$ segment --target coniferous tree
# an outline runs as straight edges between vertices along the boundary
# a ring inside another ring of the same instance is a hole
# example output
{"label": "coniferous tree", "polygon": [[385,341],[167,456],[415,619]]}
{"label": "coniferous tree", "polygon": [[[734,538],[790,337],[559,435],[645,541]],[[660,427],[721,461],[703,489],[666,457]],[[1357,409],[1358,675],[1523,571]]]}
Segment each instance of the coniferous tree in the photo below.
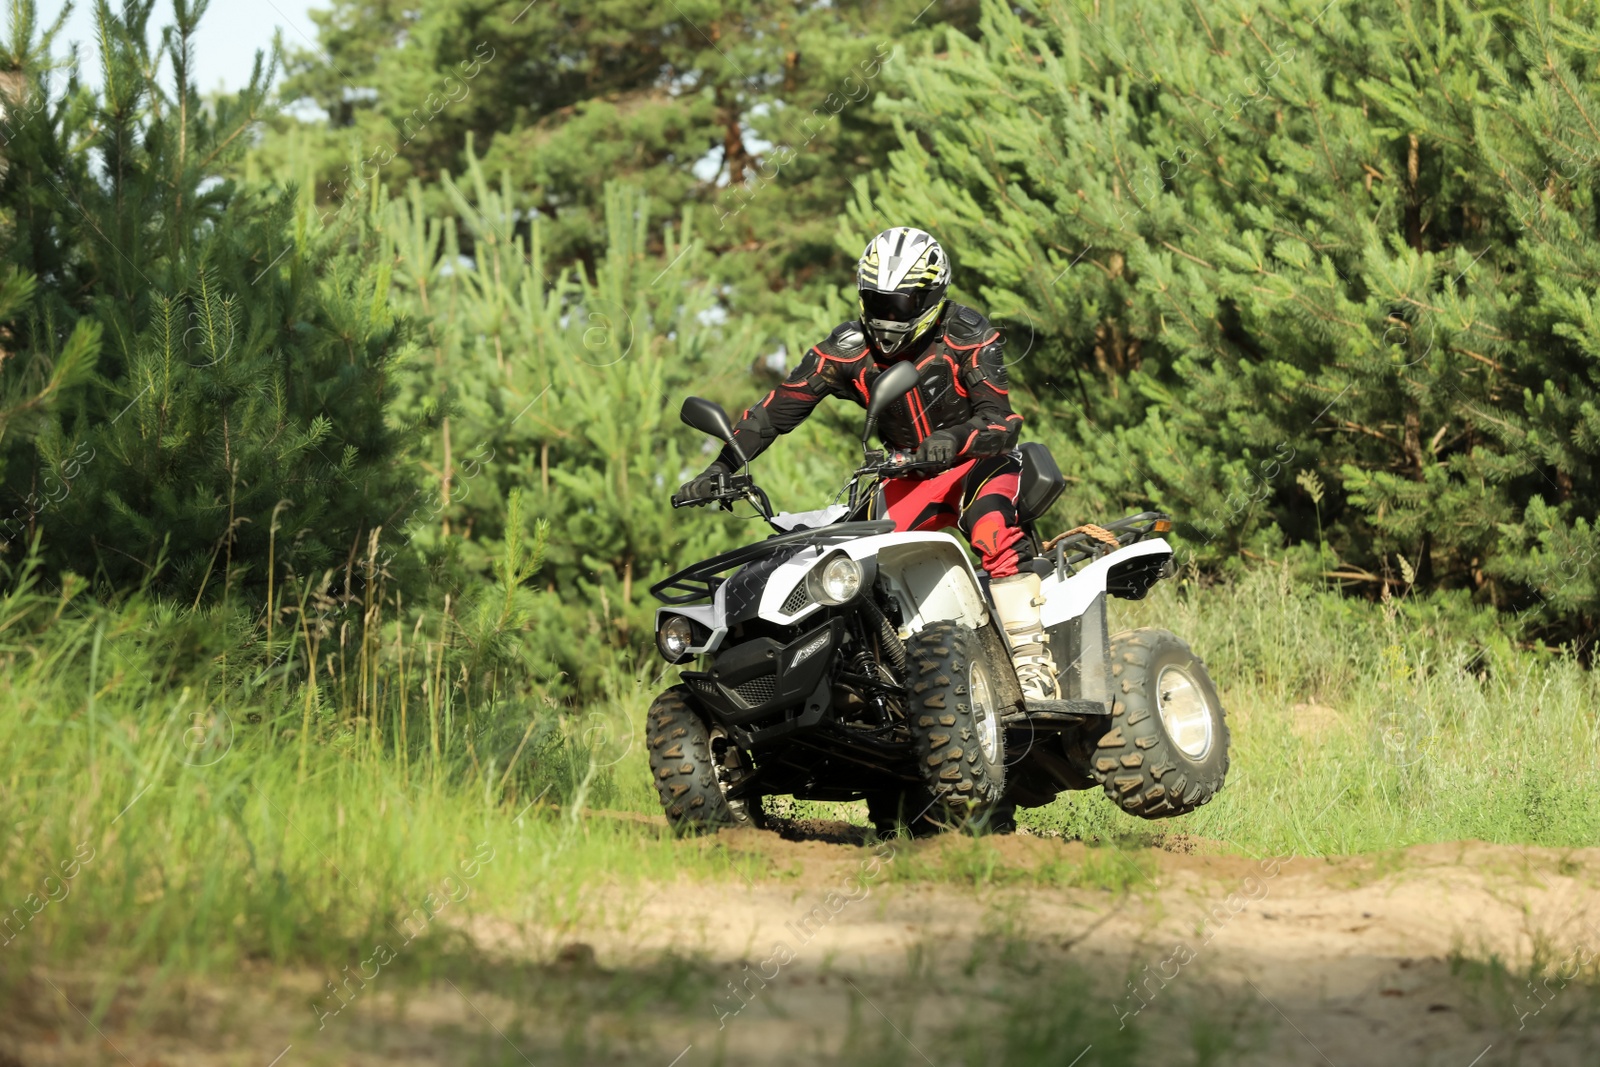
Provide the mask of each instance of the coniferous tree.
{"label": "coniferous tree", "polygon": [[[408,325],[389,310],[385,272],[368,267],[359,217],[341,233],[313,229],[289,192],[244,188],[222,177],[265,114],[272,63],[258,53],[250,84],[239,93],[203,103],[191,80],[193,33],[206,5],[180,1],[156,48],[146,42],[154,0],[132,0],[115,13],[103,0],[95,6],[105,78],[94,88],[72,71],[63,92],[51,93],[29,1],[14,6],[7,60],[32,106],[7,105],[0,212],[14,236],[0,250],[0,465],[0,539],[13,559],[38,534],[49,566],[93,576],[110,590],[143,583],[198,603],[240,585],[259,592],[272,556],[279,570],[307,576],[346,564],[412,480],[402,456],[406,435],[386,418],[394,365],[407,350]],[[154,80],[164,58],[171,64],[170,85]]]}
{"label": "coniferous tree", "polygon": [[[546,223],[536,219],[524,238],[510,227],[525,208],[507,178],[494,185],[471,157],[465,175],[443,180],[452,214],[430,212],[418,185],[389,205],[381,226],[399,308],[420,321],[425,350],[403,377],[399,414],[416,421],[447,420],[448,431],[425,443],[423,462],[429,476],[387,522],[394,554],[432,562],[442,590],[460,601],[492,574],[506,528],[505,502],[520,491],[529,510],[549,522],[541,566],[528,582],[533,592],[524,639],[548,692],[591,695],[607,675],[594,665],[621,660],[655,672],[648,586],[687,564],[757,535],[755,523],[667,505],[672,490],[716,453],[714,443],[679,424],[678,407],[689,393],[713,396],[730,405],[749,401],[748,365],[761,346],[751,318],[716,316],[716,288],[694,211],[653,236],[649,197],[622,182],[607,186],[603,249],[592,276],[576,265],[558,266],[544,242]],[[820,418],[759,462],[762,482],[781,503],[797,509],[819,505],[847,471],[854,434],[837,434]],[[466,261],[456,235],[463,227],[475,238],[478,255]]]}
{"label": "coniferous tree", "polygon": [[1600,357],[1591,292],[1597,265],[1595,185],[1600,157],[1600,15],[1591,3],[1518,3],[1485,12],[1470,4],[1244,2],[1204,6],[1161,0],[1130,7],[1042,0],[1014,5],[986,2],[977,41],[949,33],[947,58],[922,64],[887,107],[902,125],[901,146],[881,180],[863,190],[840,237],[845,248],[885,221],[921,218],[954,248],[960,284],[1032,344],[1014,371],[1034,395],[1031,427],[1056,442],[1086,505],[1116,509],[1155,500],[1182,515],[1190,544],[1211,560],[1274,549],[1283,537],[1328,546],[1320,568],[1365,589],[1462,586],[1570,635],[1591,632],[1600,592],[1600,539],[1596,535]]}
{"label": "coniferous tree", "polygon": [[[418,5],[379,0],[336,0],[328,12],[317,12],[319,49],[297,51],[284,93],[316,102],[331,116],[326,129],[284,120],[262,151],[263,161],[310,154],[319,199],[326,207],[358,196],[373,181],[400,190],[411,177],[421,180],[430,209],[445,206],[435,182],[447,170],[460,175],[474,151],[491,175],[508,174],[517,195],[546,221],[545,247],[556,263],[582,261],[590,271],[604,254],[605,184],[618,178],[650,191],[655,232],[689,204],[704,205],[699,242],[713,251],[719,301],[735,309],[785,315],[789,300],[833,291],[852,260],[832,245],[832,220],[848,196],[850,177],[883,162],[894,131],[872,106],[886,74],[939,25],[972,26],[976,0],[856,0],[832,4],[798,4],[782,0],[548,0],[532,5],[456,0]],[[472,255],[471,232],[462,233],[463,251]]]}

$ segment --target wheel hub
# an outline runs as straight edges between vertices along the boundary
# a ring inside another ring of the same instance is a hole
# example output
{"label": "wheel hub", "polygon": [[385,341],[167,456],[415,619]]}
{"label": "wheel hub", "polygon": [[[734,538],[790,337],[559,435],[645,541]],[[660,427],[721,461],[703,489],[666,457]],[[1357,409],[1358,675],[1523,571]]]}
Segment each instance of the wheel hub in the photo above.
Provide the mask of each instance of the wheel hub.
{"label": "wheel hub", "polygon": [[1185,668],[1169,664],[1160,671],[1156,684],[1156,702],[1160,720],[1171,742],[1190,759],[1200,760],[1209,752],[1213,743],[1213,715],[1202,690]]}
{"label": "wheel hub", "polygon": [[753,816],[752,807],[759,813],[759,798],[752,800],[729,796],[730,792],[737,788],[748,776],[749,768],[745,765],[742,752],[734,744],[720,724],[709,728],[709,750],[718,787],[729,809],[740,822],[746,821]]}
{"label": "wheel hub", "polygon": [[986,760],[992,763],[997,759],[1000,743],[998,718],[995,712],[986,668],[979,660],[973,659],[970,665],[968,683],[970,700],[979,743]]}

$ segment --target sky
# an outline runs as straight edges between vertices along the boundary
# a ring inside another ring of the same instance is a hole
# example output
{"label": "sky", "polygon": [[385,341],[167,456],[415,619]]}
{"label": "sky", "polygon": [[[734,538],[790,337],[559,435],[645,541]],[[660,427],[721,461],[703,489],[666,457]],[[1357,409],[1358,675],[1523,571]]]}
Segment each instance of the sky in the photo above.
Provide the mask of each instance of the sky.
{"label": "sky", "polygon": [[[315,27],[307,13],[310,8],[328,6],[315,0],[212,0],[196,34],[196,83],[202,94],[218,89],[237,90],[247,83],[256,50],[267,51],[276,28],[282,27],[285,50],[314,47]],[[84,72],[96,84],[100,73],[92,0],[76,0],[57,40],[56,55],[64,56],[71,41],[79,43]],[[152,44],[159,39],[160,30],[172,22],[171,0],[160,0],[150,20]],[[66,5],[62,0],[38,0],[39,21],[48,27]],[[112,0],[113,10],[120,10],[120,0]]]}

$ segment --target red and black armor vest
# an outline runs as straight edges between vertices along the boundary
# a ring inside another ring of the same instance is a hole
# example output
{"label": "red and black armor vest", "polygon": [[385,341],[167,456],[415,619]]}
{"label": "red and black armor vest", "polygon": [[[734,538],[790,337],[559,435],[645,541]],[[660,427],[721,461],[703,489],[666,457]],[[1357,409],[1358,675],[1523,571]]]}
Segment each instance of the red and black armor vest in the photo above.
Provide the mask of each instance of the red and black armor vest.
{"label": "red and black armor vest", "polygon": [[[921,375],[917,386],[889,408],[878,424],[880,437],[888,448],[911,452],[932,434],[947,434],[956,445],[958,461],[998,453],[1015,447],[1023,418],[1010,409],[1002,334],[977,311],[951,302],[927,339],[906,352],[889,358],[876,351],[857,321],[843,323],[809,351],[794,370],[762,400],[744,412],[734,431],[744,456],[753,459],[779,435],[795,428],[825,396],[841,396],[864,406],[874,379],[895,362],[913,360]],[[724,450],[721,459],[730,469],[738,465],[731,450]]]}

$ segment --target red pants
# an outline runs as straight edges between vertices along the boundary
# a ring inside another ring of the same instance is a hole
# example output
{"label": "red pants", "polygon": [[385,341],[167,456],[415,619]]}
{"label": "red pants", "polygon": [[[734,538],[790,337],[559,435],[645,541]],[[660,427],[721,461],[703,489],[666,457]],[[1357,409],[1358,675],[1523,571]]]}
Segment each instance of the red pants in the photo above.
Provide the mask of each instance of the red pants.
{"label": "red pants", "polygon": [[980,557],[982,565],[992,579],[1016,575],[1020,564],[1033,557],[1030,544],[1018,524],[1016,504],[1021,466],[1019,458],[1009,452],[972,459],[929,478],[887,478],[882,485],[890,517],[899,531],[931,531],[958,525]]}

